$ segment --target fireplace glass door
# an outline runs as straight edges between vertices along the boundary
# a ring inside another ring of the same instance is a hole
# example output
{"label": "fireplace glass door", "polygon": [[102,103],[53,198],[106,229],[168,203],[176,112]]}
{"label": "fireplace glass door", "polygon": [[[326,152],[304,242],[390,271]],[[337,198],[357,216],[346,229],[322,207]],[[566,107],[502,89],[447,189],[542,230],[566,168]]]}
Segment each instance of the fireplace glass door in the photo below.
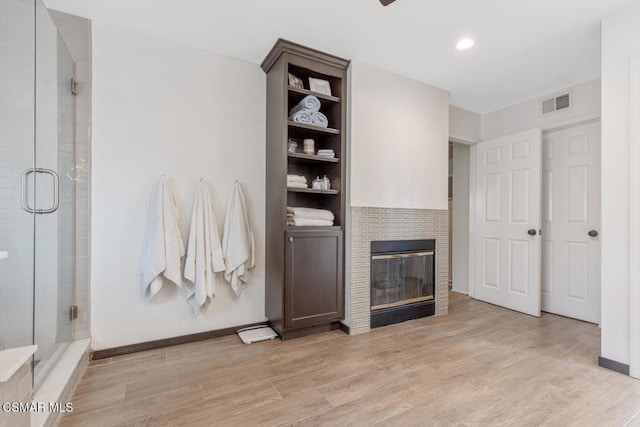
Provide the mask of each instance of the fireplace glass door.
{"label": "fireplace glass door", "polygon": [[377,310],[425,301],[434,300],[434,251],[424,251],[423,252],[373,255],[371,265],[371,310]]}

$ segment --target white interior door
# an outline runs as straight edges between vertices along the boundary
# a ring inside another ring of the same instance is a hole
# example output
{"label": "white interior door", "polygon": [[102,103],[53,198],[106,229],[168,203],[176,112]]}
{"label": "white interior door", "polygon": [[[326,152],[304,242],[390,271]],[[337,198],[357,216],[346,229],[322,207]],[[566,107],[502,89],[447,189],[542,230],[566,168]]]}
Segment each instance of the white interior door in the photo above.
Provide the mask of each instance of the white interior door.
{"label": "white interior door", "polygon": [[598,122],[546,133],[543,137],[543,191],[542,282],[542,310],[553,313],[594,323],[600,323],[600,244],[598,235],[600,226],[600,126]]}
{"label": "white interior door", "polygon": [[473,296],[478,299],[535,316],[540,316],[540,267],[541,247],[538,233],[540,226],[540,210],[541,134],[538,128],[479,143],[473,147],[474,159],[475,206],[473,215],[473,269],[471,274],[473,281]]}

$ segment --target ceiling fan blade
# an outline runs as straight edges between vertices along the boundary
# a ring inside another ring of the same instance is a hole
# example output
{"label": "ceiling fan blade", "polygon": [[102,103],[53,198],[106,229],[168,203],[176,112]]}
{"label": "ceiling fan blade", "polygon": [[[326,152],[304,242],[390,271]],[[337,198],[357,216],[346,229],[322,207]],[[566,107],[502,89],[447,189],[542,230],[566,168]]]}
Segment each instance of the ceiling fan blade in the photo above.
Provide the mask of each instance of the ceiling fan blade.
{"label": "ceiling fan blade", "polygon": [[395,1],[396,0],[380,0],[380,2],[383,6],[387,6]]}

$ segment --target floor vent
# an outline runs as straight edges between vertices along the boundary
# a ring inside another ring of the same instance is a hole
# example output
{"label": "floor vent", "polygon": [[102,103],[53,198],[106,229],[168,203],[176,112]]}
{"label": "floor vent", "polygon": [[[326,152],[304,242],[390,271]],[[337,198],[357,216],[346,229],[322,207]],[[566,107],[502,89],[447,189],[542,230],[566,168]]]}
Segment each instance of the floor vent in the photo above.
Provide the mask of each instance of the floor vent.
{"label": "floor vent", "polygon": [[546,99],[542,101],[541,106],[542,114],[548,114],[569,108],[571,102],[569,92],[552,98]]}

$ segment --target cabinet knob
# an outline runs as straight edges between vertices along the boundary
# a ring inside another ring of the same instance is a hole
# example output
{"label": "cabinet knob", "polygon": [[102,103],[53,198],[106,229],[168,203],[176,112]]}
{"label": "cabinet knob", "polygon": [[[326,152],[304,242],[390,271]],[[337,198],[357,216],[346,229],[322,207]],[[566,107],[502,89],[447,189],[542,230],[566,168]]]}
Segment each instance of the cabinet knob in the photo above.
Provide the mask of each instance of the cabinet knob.
{"label": "cabinet knob", "polygon": [[289,237],[289,242],[293,243],[293,237]]}

